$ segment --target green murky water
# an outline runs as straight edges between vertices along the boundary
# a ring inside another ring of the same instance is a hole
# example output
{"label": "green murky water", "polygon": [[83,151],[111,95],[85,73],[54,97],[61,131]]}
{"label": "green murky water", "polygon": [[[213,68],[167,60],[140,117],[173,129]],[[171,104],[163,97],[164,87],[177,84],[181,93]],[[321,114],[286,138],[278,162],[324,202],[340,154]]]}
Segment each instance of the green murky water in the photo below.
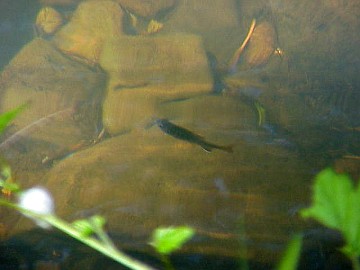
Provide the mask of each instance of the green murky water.
{"label": "green murky water", "polygon": [[[0,5],[0,68],[0,111],[4,112],[30,100],[30,107],[10,125],[0,140],[0,153],[11,166],[16,180],[24,189],[39,184],[49,189],[55,199],[57,215],[69,221],[97,214],[105,216],[108,222],[107,229],[117,245],[137,257],[159,268],[161,264],[147,243],[153,229],[159,226],[188,225],[196,229],[197,234],[183,249],[171,257],[176,269],[247,269],[268,269],[274,265],[293,233],[304,232],[304,244],[300,269],[323,269],[331,262],[345,269],[347,262],[335,251],[342,241],[336,233],[301,219],[296,213],[309,203],[312,178],[322,168],[330,165],[359,179],[359,80],[357,75],[359,63],[359,4],[355,1],[301,1],[191,1],[154,1],[148,6],[144,1],[100,1],[54,5],[64,21],[51,32],[54,16],[49,13],[35,25],[36,17],[42,6],[34,1],[3,1]],[[32,222],[6,209],[0,208],[1,265],[2,269],[82,269],[119,269],[119,266],[56,232],[38,230]],[[171,130],[158,128],[155,119],[168,119],[176,128]],[[232,152],[222,151],[222,147],[231,147]]]}

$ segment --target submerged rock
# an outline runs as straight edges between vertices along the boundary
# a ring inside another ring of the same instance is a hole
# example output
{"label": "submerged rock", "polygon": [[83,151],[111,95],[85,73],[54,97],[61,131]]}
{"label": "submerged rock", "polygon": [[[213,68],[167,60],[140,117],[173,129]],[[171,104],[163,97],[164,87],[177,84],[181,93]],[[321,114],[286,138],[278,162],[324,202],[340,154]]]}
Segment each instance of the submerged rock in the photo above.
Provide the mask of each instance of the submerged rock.
{"label": "submerged rock", "polygon": [[254,68],[266,64],[270,57],[274,52],[276,44],[276,35],[274,27],[268,22],[265,21],[260,23],[256,26],[252,35],[246,51],[244,56],[246,63],[249,67]]}
{"label": "submerged rock", "polygon": [[[86,150],[79,152],[60,162],[42,179],[42,183],[53,193],[57,208],[57,214],[67,219],[73,219],[96,214],[104,215],[108,222],[108,229],[124,247],[146,250],[146,244],[153,229],[158,226],[189,225],[197,229],[197,237],[182,250],[189,252],[237,256],[239,239],[248,239],[243,244],[247,245],[250,257],[266,243],[284,243],[288,237],[286,232],[296,230],[300,225],[297,220],[290,219],[287,211],[303,202],[306,187],[303,183],[304,177],[304,165],[291,153],[275,145],[243,143],[244,132],[251,132],[256,136],[256,127],[244,124],[247,118],[241,118],[241,112],[246,111],[246,106],[236,109],[236,101],[219,97],[212,97],[192,104],[200,105],[199,108],[184,104],[195,111],[198,109],[207,116],[177,118],[174,122],[204,136],[208,140],[216,143],[234,145],[234,154],[216,150],[207,153],[197,145],[168,136],[156,126],[106,140]],[[210,118],[212,110],[204,111],[207,103],[216,111],[217,107],[223,105],[216,120],[207,122],[201,120]],[[240,124],[234,127],[227,123],[222,126],[221,119],[227,119],[226,111],[233,117],[237,116]],[[239,226],[245,229],[239,232]]]}
{"label": "submerged rock", "polygon": [[240,28],[237,12],[237,1],[233,0],[223,0],[225,1],[213,0],[202,1],[196,0],[178,0],[178,3],[176,7],[169,16],[168,20],[164,21],[164,27],[162,31],[170,33],[177,32],[181,32],[197,34],[203,38],[205,50],[215,56],[220,63],[226,63],[233,53],[242,41],[242,37],[239,36]]}
{"label": "submerged rock", "polygon": [[176,0],[116,0],[121,6],[125,8],[131,12],[144,17],[152,17],[163,10],[169,9],[170,8],[174,6],[176,2]]}
{"label": "submerged rock", "polygon": [[27,167],[30,171],[43,166],[42,162],[47,157],[51,159],[58,154],[64,155],[74,146],[84,141],[88,142],[96,135],[100,112],[99,104],[102,94],[101,88],[105,78],[102,73],[96,72],[81,64],[65,57],[48,42],[41,39],[35,39],[24,47],[12,60],[1,75],[0,100],[0,112],[8,111],[22,104],[29,103],[28,107],[13,121],[1,143],[0,150],[9,158],[15,169]]}
{"label": "submerged rock", "polygon": [[230,97],[211,95],[205,95],[187,99],[185,100],[165,102],[159,105],[157,109],[159,118],[166,118],[172,120],[181,125],[186,123],[186,127],[196,130],[207,139],[211,139],[212,137],[217,140],[222,144],[226,144],[226,135],[222,134],[230,127],[229,133],[231,134],[234,131],[244,131],[244,133],[239,136],[245,141],[247,136],[251,137],[252,135],[255,141],[256,134],[254,127],[257,121],[256,116],[251,107],[234,97]]}
{"label": "submerged rock", "polygon": [[211,92],[213,83],[201,39],[196,35],[174,34],[155,37],[129,36],[110,40],[105,44],[99,65],[109,74],[106,96],[103,105],[103,122],[109,134],[117,134],[149,123],[156,115],[156,105],[165,101],[188,98],[193,96]]}
{"label": "submerged rock", "polygon": [[35,24],[36,24],[37,31],[41,34],[52,34],[56,32],[60,27],[63,23],[63,19],[61,14],[53,8],[51,7],[43,7],[39,12],[37,16]]}
{"label": "submerged rock", "polygon": [[99,57],[104,41],[111,38],[123,35],[123,28],[122,24],[123,18],[123,12],[120,6],[115,2],[107,0],[101,1],[91,0],[82,2],[75,11],[69,23],[64,26],[54,37],[54,44],[63,52],[71,56],[77,57],[78,59],[90,64],[94,64],[98,63]]}

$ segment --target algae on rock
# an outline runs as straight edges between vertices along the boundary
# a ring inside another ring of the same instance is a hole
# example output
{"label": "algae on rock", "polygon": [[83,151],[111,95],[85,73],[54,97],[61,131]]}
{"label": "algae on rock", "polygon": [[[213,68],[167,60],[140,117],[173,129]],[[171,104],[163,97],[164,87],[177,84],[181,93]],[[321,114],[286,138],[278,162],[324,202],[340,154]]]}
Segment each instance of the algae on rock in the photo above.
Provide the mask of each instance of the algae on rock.
{"label": "algae on rock", "polygon": [[[1,152],[16,159],[26,159],[14,161],[16,169],[24,165],[38,167],[46,156],[51,158],[60,153],[66,154],[66,150],[70,151],[71,147],[83,141],[89,141],[96,136],[100,118],[100,101],[103,93],[104,77],[103,73],[93,71],[89,67],[65,57],[48,42],[42,39],[34,39],[17,54],[1,74],[0,101],[0,108],[1,112],[7,111],[25,103],[29,103],[28,108],[13,121],[13,125],[8,129],[8,133],[1,145]],[[15,155],[10,153],[23,149]]]}
{"label": "algae on rock", "polygon": [[163,33],[171,33],[178,32],[195,34],[201,36],[204,42],[204,47],[207,52],[215,56],[219,63],[223,63],[227,62],[242,40],[242,38],[239,34],[241,29],[239,23],[237,11],[237,5],[235,0],[208,0],[204,1],[196,0],[178,0],[178,3],[176,7],[172,12],[164,24]]}
{"label": "algae on rock", "polygon": [[100,58],[100,65],[109,75],[105,100],[103,106],[103,123],[110,134],[117,134],[148,123],[156,114],[156,108],[160,102],[186,98],[211,92],[213,83],[204,49],[201,40],[198,36],[187,34],[174,34],[155,37],[130,36],[109,40],[105,45]]}
{"label": "algae on rock", "polygon": [[99,57],[104,41],[110,38],[123,35],[123,24],[122,26],[124,12],[118,4],[109,0],[100,1],[94,0],[86,1],[79,4],[70,21],[55,35],[54,40],[55,45],[64,53],[78,58],[87,63],[94,64],[98,63]]}

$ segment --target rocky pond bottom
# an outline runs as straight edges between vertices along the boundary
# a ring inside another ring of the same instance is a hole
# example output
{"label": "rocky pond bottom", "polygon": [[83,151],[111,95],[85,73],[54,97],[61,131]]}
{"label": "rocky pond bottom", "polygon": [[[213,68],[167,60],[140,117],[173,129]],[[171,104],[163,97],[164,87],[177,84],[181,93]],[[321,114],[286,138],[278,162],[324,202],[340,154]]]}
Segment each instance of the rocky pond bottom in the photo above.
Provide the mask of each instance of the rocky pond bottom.
{"label": "rocky pond bottom", "polygon": [[[55,163],[52,169],[36,182],[50,190],[54,197],[57,215],[69,221],[97,214],[103,215],[107,220],[107,230],[119,246],[131,250],[146,252],[152,250],[147,244],[152,231],[159,226],[188,225],[196,229],[197,235],[181,250],[186,254],[200,254],[238,258],[240,253],[247,251],[239,257],[264,263],[272,263],[277,257],[291,234],[303,229],[303,225],[296,215],[297,210],[306,202],[311,178],[305,165],[293,154],[276,145],[244,143],[244,139],[234,131],[228,130],[222,134],[207,132],[206,128],[202,130],[202,134],[209,134],[206,139],[222,144],[231,143],[234,149],[232,154],[215,149],[210,154],[197,145],[175,139],[165,134],[155,125],[147,130],[135,132],[108,139]],[[16,232],[14,239],[21,237],[18,233],[35,227],[30,220],[7,212],[8,219],[3,223]],[[44,232],[47,238],[51,232]]]}
{"label": "rocky pond bottom", "polygon": [[[201,134],[208,134],[205,139],[223,145],[230,143],[233,147],[233,154],[214,149],[210,154],[198,145],[179,140],[163,133],[157,126],[106,139],[95,145],[82,150],[54,163],[52,168],[33,184],[45,186],[53,195],[56,205],[56,214],[68,221],[99,214],[107,218],[107,231],[118,246],[138,258],[160,268],[161,264],[148,242],[152,232],[157,226],[189,225],[196,230],[196,236],[171,258],[177,269],[197,268],[202,269],[238,269],[239,265],[247,263],[254,269],[262,269],[273,266],[292,234],[304,231],[304,254],[309,251],[303,262],[305,269],[316,269],[312,260],[317,256],[322,257],[316,262],[325,264],[334,253],[334,249],[340,242],[338,235],[313,225],[306,225],[297,215],[298,210],[305,206],[310,192],[311,178],[308,165],[304,164],[293,152],[271,142],[269,137],[255,129],[218,131],[183,121],[183,126],[201,130]],[[2,214],[7,216],[3,223],[8,228],[11,235],[3,244],[4,256],[14,264],[53,266],[69,269],[94,269],[100,265],[105,269],[119,269],[118,265],[53,230],[38,230],[30,220],[11,211],[2,209]],[[250,132],[252,137],[258,136],[256,143],[247,143],[245,134]],[[232,102],[227,101],[227,109]]]}
{"label": "rocky pond bottom", "polygon": [[[300,219],[296,213],[309,203],[313,175],[325,166],[336,164],[338,170],[359,175],[359,117],[357,71],[351,59],[356,59],[357,37],[358,15],[347,21],[344,15],[356,9],[349,5],[341,12],[327,4],[324,11],[314,7],[314,1],[280,1],[277,8],[248,1],[188,0],[168,1],[89,1],[65,1],[73,4],[67,9],[56,6],[40,8],[36,21],[37,36],[23,47],[2,70],[0,77],[0,113],[6,112],[26,103],[27,109],[15,119],[0,137],[0,154],[11,166],[15,180],[24,189],[39,185],[47,188],[54,196],[57,216],[69,221],[98,214],[107,218],[106,229],[119,247],[160,268],[160,264],[148,242],[152,231],[159,226],[189,225],[196,230],[196,236],[172,257],[177,269],[235,269],[247,261],[254,270],[272,267],[292,235],[298,232],[304,232],[303,269],[313,269],[343,259],[336,250],[342,244],[338,234]],[[33,222],[9,209],[0,208],[0,269],[120,269],[116,265],[52,230],[48,231],[38,229]],[[241,46],[247,34],[249,43]],[[349,66],[349,73],[338,71]],[[150,2],[158,5],[145,6]]]}
{"label": "rocky pond bottom", "polygon": [[[175,138],[165,133],[156,125],[150,126],[117,136],[104,138],[99,142],[54,161],[46,170],[17,170],[17,177],[24,187],[39,185],[45,186],[53,195],[56,205],[56,214],[69,221],[97,214],[103,215],[107,220],[107,230],[120,247],[139,252],[151,252],[151,248],[147,243],[152,232],[157,226],[189,225],[197,231],[196,236],[182,250],[183,254],[196,254],[203,256],[220,256],[226,258],[240,258],[261,263],[274,263],[292,234],[304,229],[304,223],[295,215],[300,208],[306,205],[310,191],[311,178],[309,165],[305,164],[292,149],[287,148],[257,126],[255,115],[248,111],[248,107],[231,98],[219,96],[206,96],[164,105],[158,109],[164,113],[170,108],[173,115],[182,114],[182,120],[172,120],[174,123],[204,136],[204,140],[219,145],[231,145],[233,152],[229,153],[220,149],[214,149],[210,152],[205,152],[199,145]],[[2,222],[15,240],[35,226],[31,221],[7,210],[1,209],[9,217]],[[198,109],[204,113],[189,117],[185,112],[190,113],[189,108]],[[236,116],[238,120],[234,126],[229,125]],[[46,238],[53,232],[45,232]],[[56,243],[56,239],[50,243]]]}

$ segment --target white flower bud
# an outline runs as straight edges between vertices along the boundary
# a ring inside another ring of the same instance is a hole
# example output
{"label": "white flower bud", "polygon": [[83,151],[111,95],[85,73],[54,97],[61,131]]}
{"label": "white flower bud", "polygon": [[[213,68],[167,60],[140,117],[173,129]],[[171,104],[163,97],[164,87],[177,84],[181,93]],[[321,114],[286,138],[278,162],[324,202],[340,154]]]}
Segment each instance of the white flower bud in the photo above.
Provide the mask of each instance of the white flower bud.
{"label": "white flower bud", "polygon": [[[41,187],[35,187],[25,191],[20,194],[19,199],[19,206],[24,209],[31,211],[37,214],[44,215],[50,215],[54,213],[54,205],[53,200],[50,193],[45,188]],[[34,217],[28,214],[24,214],[28,217],[34,220],[37,225],[43,228],[49,228],[50,226],[49,224]]]}

